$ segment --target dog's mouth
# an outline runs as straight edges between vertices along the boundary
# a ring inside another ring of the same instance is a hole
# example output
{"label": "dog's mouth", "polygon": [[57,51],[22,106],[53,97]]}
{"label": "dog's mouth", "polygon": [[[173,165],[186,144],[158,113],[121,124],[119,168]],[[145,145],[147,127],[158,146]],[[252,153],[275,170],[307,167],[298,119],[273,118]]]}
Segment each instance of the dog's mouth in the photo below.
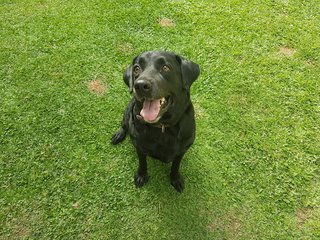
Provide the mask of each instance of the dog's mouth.
{"label": "dog's mouth", "polygon": [[159,121],[162,116],[167,110],[169,106],[171,103],[171,99],[168,95],[167,97],[163,97],[158,99],[143,99],[143,107],[141,111],[140,110],[140,114],[144,121],[148,122],[149,123],[155,123]]}

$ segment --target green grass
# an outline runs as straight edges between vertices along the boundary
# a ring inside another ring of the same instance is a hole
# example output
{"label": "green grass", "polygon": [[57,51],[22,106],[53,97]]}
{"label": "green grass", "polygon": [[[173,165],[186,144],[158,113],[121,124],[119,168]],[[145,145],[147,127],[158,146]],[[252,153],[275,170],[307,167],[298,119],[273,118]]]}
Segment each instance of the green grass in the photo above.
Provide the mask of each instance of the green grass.
{"label": "green grass", "polygon": [[[212,1],[208,0],[198,1],[175,0],[169,1],[115,1],[1,0],[0,8],[0,239],[213,239],[320,239],[320,233],[320,40],[320,6],[318,1]],[[133,177],[137,164],[136,154],[129,140],[117,146],[111,146],[110,139],[119,126],[123,111],[130,97],[122,78],[122,73],[133,57],[143,51],[156,49],[174,51],[200,64],[202,73],[192,87],[192,97],[196,111],[197,131],[196,142],[184,158],[181,169],[186,185],[185,193],[179,194],[170,186],[168,177],[170,166],[149,159],[150,181],[141,189],[135,189]],[[158,21],[164,17],[173,20],[174,26],[161,26]]]}

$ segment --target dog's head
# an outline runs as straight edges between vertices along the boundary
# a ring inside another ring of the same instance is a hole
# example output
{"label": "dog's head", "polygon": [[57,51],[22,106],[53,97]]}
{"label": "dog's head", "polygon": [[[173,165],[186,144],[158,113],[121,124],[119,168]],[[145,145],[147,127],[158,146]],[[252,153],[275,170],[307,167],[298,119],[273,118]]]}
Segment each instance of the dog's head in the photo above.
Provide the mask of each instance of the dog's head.
{"label": "dog's head", "polygon": [[199,65],[180,56],[170,52],[158,51],[152,51],[150,52],[145,52],[134,58],[132,64],[128,66],[123,75],[124,80],[140,107],[140,114],[144,121],[150,123],[156,123],[166,114],[169,119],[173,113],[177,115],[180,112],[185,110],[184,106],[190,101],[189,96],[190,86],[197,78],[200,72]]}

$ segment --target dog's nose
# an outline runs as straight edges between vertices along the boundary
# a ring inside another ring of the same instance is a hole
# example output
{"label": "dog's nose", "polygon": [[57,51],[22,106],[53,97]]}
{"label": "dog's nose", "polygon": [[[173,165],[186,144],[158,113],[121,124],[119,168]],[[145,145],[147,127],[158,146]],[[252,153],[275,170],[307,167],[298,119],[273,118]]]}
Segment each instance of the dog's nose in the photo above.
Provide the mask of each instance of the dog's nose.
{"label": "dog's nose", "polygon": [[141,79],[139,80],[138,80],[134,83],[134,87],[137,92],[142,93],[149,93],[151,90],[151,85],[150,81],[145,80]]}

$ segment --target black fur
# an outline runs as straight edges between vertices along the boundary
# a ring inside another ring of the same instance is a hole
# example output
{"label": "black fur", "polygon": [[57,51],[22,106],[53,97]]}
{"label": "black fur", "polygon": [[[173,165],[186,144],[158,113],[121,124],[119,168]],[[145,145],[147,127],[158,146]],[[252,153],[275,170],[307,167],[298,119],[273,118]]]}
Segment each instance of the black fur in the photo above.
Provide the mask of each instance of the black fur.
{"label": "black fur", "polygon": [[[172,184],[178,192],[182,192],[184,187],[183,181],[179,171],[180,163],[184,154],[193,143],[195,138],[195,122],[193,105],[190,99],[190,86],[197,78],[200,73],[199,65],[171,52],[155,51],[143,53],[135,58],[125,71],[123,75],[124,80],[133,96],[125,111],[120,129],[112,136],[112,143],[116,144],[124,140],[128,132],[136,149],[139,160],[139,166],[134,178],[136,186],[141,187],[148,181],[147,164],[146,159],[147,155],[165,162],[172,162],[171,172],[170,176]],[[168,103],[167,108],[157,121],[153,122],[145,121],[140,114],[143,104],[144,99],[159,99],[165,96]]]}

